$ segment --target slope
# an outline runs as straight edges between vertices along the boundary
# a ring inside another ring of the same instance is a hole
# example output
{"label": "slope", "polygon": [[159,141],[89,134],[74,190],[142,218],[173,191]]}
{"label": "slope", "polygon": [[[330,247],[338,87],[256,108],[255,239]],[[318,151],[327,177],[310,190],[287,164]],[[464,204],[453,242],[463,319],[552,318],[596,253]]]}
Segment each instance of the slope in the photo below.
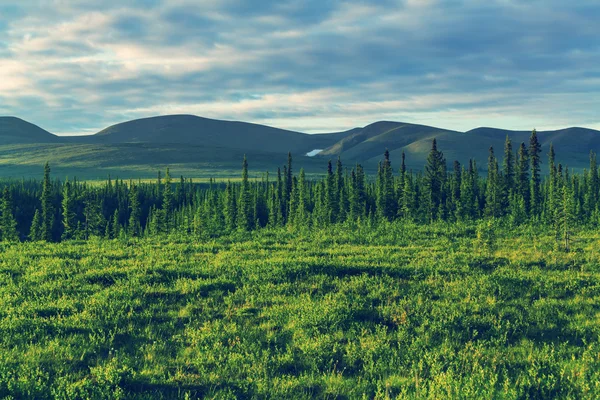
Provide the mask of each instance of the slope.
{"label": "slope", "polygon": [[96,143],[112,144],[119,143],[162,143],[199,145],[207,148],[236,149],[251,152],[255,151],[281,153],[291,152],[297,154],[302,154],[317,148],[324,148],[332,145],[346,136],[346,132],[328,135],[312,135],[255,124],[242,122],[217,120],[188,115],[172,115],[147,118],[126,122],[112,126],[92,136],[81,140]]}
{"label": "slope", "polygon": [[60,138],[35,125],[19,118],[9,116],[7,117],[0,117],[0,144],[34,143],[54,143],[60,141]]}

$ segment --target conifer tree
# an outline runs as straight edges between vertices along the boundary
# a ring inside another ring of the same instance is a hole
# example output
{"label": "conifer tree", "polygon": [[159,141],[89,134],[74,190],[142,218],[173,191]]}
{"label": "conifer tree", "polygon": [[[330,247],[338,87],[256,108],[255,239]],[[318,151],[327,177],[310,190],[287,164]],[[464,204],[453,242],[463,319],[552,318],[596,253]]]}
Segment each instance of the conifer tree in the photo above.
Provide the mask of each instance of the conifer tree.
{"label": "conifer tree", "polygon": [[40,239],[47,241],[53,241],[54,212],[54,208],[52,202],[52,185],[50,181],[50,174],[51,170],[48,162],[46,163],[44,169],[44,177],[42,185],[41,205],[42,207]]}
{"label": "conifer tree", "polygon": [[38,209],[36,209],[34,215],[31,226],[29,235],[29,239],[34,242],[43,240],[42,239],[42,220],[41,215]]}
{"label": "conifer tree", "polygon": [[394,189],[395,187],[392,168],[391,165],[389,152],[386,148],[384,155],[384,161],[382,166],[383,178],[383,208],[384,206],[383,215],[385,219],[391,220],[395,216],[397,212],[396,207],[397,203],[395,199],[395,193]]}
{"label": "conifer tree", "polygon": [[589,156],[590,161],[590,165],[588,173],[587,184],[585,188],[585,206],[587,217],[591,216],[596,209],[598,202],[599,186],[598,168],[596,158],[596,154],[591,150]]}
{"label": "conifer tree", "polygon": [[527,149],[524,142],[522,142],[519,148],[516,160],[516,164],[515,173],[516,173],[515,190],[518,195],[515,199],[522,198],[526,208],[526,213],[528,212],[529,208],[530,189],[529,186],[529,158]]}
{"label": "conifer tree", "polygon": [[432,147],[427,159],[427,163],[425,169],[425,184],[427,189],[428,211],[428,217],[430,220],[435,218],[439,213],[440,206],[444,204],[443,187],[446,176],[446,161],[441,151],[438,151],[436,139],[433,139],[432,143]]}
{"label": "conifer tree", "polygon": [[327,174],[325,184],[325,207],[324,211],[325,215],[325,219],[327,223],[332,223],[336,221],[336,216],[334,213],[337,205],[335,191],[336,188],[334,175],[333,173],[331,160],[328,161]]}
{"label": "conifer tree", "polygon": [[336,163],[335,178],[335,187],[332,193],[333,194],[332,203],[333,209],[333,213],[336,217],[336,221],[340,222],[342,219],[342,211],[344,211],[340,209],[340,198],[342,195],[344,182],[343,179],[343,168],[341,160],[339,156]]}
{"label": "conifer tree", "polygon": [[485,215],[488,217],[496,218],[500,216],[501,207],[500,196],[500,191],[501,191],[499,179],[497,158],[495,157],[493,147],[490,147],[489,151],[488,166],[488,172],[486,190],[486,196]]}
{"label": "conifer tree", "polygon": [[402,212],[401,210],[403,202],[402,196],[404,189],[404,184],[406,177],[406,165],[405,161],[406,157],[404,151],[402,151],[401,160],[401,164],[396,192],[397,204],[397,212],[398,216],[401,216]]}
{"label": "conifer tree", "polygon": [[233,186],[229,180],[228,180],[225,191],[225,204],[224,213],[226,228],[230,231],[235,229],[237,222],[237,205],[236,196],[234,191]]}
{"label": "conifer tree", "polygon": [[7,242],[19,242],[19,235],[17,231],[17,222],[15,219],[12,198],[8,187],[5,187],[3,191],[0,207],[0,213],[1,217],[0,224],[0,236],[2,241]]}
{"label": "conifer tree", "polygon": [[107,221],[102,213],[103,205],[103,199],[98,193],[92,192],[88,194],[88,196],[84,203],[85,230],[86,238],[93,236],[102,236],[105,230]]}
{"label": "conifer tree", "polygon": [[507,134],[505,141],[502,174],[501,201],[502,214],[506,214],[508,211],[511,196],[515,189],[515,163],[512,145],[512,142]]}
{"label": "conifer tree", "polygon": [[460,212],[459,214],[462,220],[470,220],[475,218],[475,208],[476,199],[474,187],[475,184],[474,179],[474,168],[472,160],[469,160],[469,168],[467,171],[463,170],[462,173],[460,193]]}
{"label": "conifer tree", "polygon": [[563,185],[562,192],[562,196],[560,208],[557,217],[557,236],[560,235],[562,239],[564,251],[569,252],[571,240],[573,223],[574,223],[574,209],[573,194],[569,186],[570,185]]}
{"label": "conifer tree", "polygon": [[541,152],[541,146],[537,138],[537,133],[534,128],[530,138],[529,155],[531,166],[531,181],[530,186],[531,190],[530,199],[530,210],[531,216],[538,216],[541,211],[541,190],[540,186],[541,180],[540,176]]}
{"label": "conifer tree", "polygon": [[547,189],[547,201],[546,210],[547,220],[550,222],[554,220],[555,210],[558,204],[558,199],[561,197],[558,195],[557,188],[558,181],[557,176],[557,171],[555,163],[555,153],[553,144],[551,142],[549,149],[548,157],[549,161],[549,169],[550,175],[548,180]]}
{"label": "conifer tree", "polygon": [[507,134],[505,141],[504,151],[503,168],[504,187],[507,192],[513,191],[514,187],[514,181],[515,177],[514,166],[514,156],[512,146],[512,142]]}
{"label": "conifer tree", "polygon": [[298,209],[296,217],[297,219],[297,224],[301,226],[305,225],[307,221],[307,212],[306,189],[306,178],[304,168],[301,168],[299,177],[298,182]]}
{"label": "conifer tree", "polygon": [[180,175],[180,180],[176,187],[175,195],[176,203],[181,206],[185,205],[186,201],[186,186],[184,177]]}
{"label": "conifer tree", "polygon": [[162,198],[162,212],[161,214],[164,219],[162,222],[162,227],[166,232],[170,232],[172,228],[173,210],[174,205],[172,187],[172,183],[169,169],[167,167],[164,182],[164,186]]}
{"label": "conifer tree", "polygon": [[129,205],[130,215],[128,225],[129,235],[133,237],[141,236],[141,213],[139,195],[137,186],[131,185],[129,193]]}
{"label": "conifer tree", "polygon": [[63,229],[62,240],[68,240],[73,238],[76,231],[77,225],[77,217],[76,213],[75,204],[74,194],[70,183],[67,179],[63,186],[62,208],[63,220]]}
{"label": "conifer tree", "polygon": [[111,232],[110,232],[113,239],[118,239],[120,235],[121,229],[121,227],[119,219],[119,210],[117,209],[116,208],[113,214],[111,225]]}
{"label": "conifer tree", "polygon": [[415,200],[417,195],[413,187],[412,176],[407,176],[404,180],[403,188],[402,193],[401,217],[409,220],[413,220],[415,216],[415,209],[416,211]]}
{"label": "conifer tree", "polygon": [[248,178],[248,164],[246,156],[244,156],[242,167],[242,182],[240,192],[238,207],[238,227],[243,230],[251,230],[254,223],[252,201]]}

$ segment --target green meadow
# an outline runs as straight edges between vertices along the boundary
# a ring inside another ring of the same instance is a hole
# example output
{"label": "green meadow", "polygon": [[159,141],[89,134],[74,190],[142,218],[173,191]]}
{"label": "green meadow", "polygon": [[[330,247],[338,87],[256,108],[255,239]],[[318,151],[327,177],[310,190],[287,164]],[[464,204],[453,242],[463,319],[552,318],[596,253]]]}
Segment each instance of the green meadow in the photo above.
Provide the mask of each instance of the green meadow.
{"label": "green meadow", "polygon": [[570,252],[559,249],[554,236],[527,224],[513,229],[497,221],[491,230],[483,223],[418,225],[399,221],[390,223],[342,223],[322,229],[278,228],[236,233],[219,238],[175,234],[136,239],[0,244],[0,398],[112,399],[357,398],[412,398],[416,399],[467,398],[508,399],[540,398],[600,398],[600,233],[586,229],[574,232]]}

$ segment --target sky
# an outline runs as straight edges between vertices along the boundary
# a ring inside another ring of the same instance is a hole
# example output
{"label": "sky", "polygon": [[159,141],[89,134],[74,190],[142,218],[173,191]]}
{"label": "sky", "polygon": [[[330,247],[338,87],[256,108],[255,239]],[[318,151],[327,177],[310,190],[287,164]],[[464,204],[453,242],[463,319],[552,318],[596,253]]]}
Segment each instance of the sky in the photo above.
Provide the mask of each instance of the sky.
{"label": "sky", "polygon": [[91,134],[113,124],[132,119],[167,114],[192,114],[204,117],[260,123],[310,133],[340,131],[382,120],[411,122],[464,131],[480,126],[525,130],[582,126],[600,129],[600,2],[596,0],[390,0],[368,1],[304,0],[102,0],[1,0],[0,5],[0,114],[20,117],[57,134]]}

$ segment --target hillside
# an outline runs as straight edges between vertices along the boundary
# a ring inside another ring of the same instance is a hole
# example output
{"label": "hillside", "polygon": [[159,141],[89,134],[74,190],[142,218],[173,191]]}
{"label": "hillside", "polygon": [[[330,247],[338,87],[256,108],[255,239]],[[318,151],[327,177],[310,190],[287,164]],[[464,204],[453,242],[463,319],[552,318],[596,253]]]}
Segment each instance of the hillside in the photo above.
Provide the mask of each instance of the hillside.
{"label": "hillside", "polygon": [[[516,152],[521,142],[528,144],[531,131],[514,131],[483,127],[474,129],[463,133],[429,126],[387,121],[372,124],[353,133],[322,152],[317,156],[328,158],[340,156],[344,161],[359,162],[372,167],[380,161],[386,148],[390,151],[392,161],[397,163],[404,151],[406,155],[407,167],[420,170],[425,163],[431,147],[432,138],[436,138],[439,149],[443,151],[448,163],[457,160],[464,164],[470,159],[476,160],[480,168],[485,166],[489,153],[489,148],[493,147],[497,157],[502,158],[506,135],[510,138],[513,144],[513,150]],[[557,161],[565,165],[580,169],[588,167],[590,151],[600,152],[600,132],[590,129],[575,127],[552,131],[538,131],[538,137],[542,145],[544,160],[551,142],[557,151]]]}
{"label": "hillside", "polygon": [[[382,121],[343,132],[311,135],[252,123],[216,120],[187,115],[173,115],[141,119],[117,124],[103,130],[94,135],[79,137],[56,136],[37,126],[15,117],[0,117],[0,177],[38,176],[44,163],[49,161],[59,176],[74,175],[91,179],[103,178],[108,175],[136,178],[154,176],[157,170],[171,166],[174,173],[195,177],[222,176],[238,176],[242,158],[246,154],[254,175],[266,171],[274,172],[284,163],[289,150],[294,156],[295,168],[305,167],[308,173],[322,173],[328,160],[340,157],[346,165],[361,163],[369,173],[374,173],[386,148],[390,150],[393,167],[398,169],[402,152],[406,153],[407,168],[415,170],[423,169],[433,138],[438,140],[438,148],[443,151],[449,166],[455,159],[465,164],[471,158],[476,160],[479,168],[485,168],[490,146],[494,147],[497,156],[501,159],[506,135],[512,139],[515,153],[521,142],[528,142],[531,131],[514,131],[483,127],[464,132],[423,125],[389,121]],[[560,130],[538,132],[543,154],[543,169],[549,145],[553,143],[556,149],[557,161],[572,168],[581,169],[588,167],[590,150],[600,153],[600,132],[590,129],[574,127]],[[315,157],[306,157],[305,154],[316,149],[324,150]]]}
{"label": "hillside", "polygon": [[346,136],[345,132],[327,135],[312,135],[250,123],[209,119],[190,115],[173,115],[141,119],[127,122],[112,126],[86,139],[95,143],[113,144],[118,143],[164,143],[198,145],[206,148],[237,149],[250,152],[255,151],[281,153],[286,153],[290,151],[297,154],[303,154],[317,148],[324,148],[332,145]]}
{"label": "hillside", "polygon": [[0,144],[31,143],[52,143],[60,141],[58,137],[33,124],[16,117],[0,117]]}

